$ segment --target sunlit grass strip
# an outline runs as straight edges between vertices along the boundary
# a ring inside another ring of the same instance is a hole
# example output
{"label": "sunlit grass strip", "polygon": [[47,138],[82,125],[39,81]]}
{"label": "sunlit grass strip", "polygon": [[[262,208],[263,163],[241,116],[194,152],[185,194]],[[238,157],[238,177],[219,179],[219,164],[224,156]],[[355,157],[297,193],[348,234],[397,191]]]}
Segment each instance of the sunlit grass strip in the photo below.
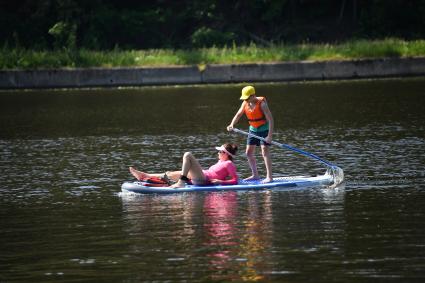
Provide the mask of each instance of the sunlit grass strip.
{"label": "sunlit grass strip", "polygon": [[315,61],[332,60],[343,60],[367,58],[400,57],[425,56],[425,40],[407,41],[397,39],[373,40],[355,40],[339,44],[303,44],[293,45],[277,44],[267,47],[262,47],[252,44],[245,46],[216,47],[187,50],[159,49],[145,50],[129,50],[93,51],[84,49],[73,51],[68,50],[48,51],[38,51],[23,49],[11,49],[4,46],[0,51],[0,69],[23,69],[56,68],[97,67],[125,67],[162,66],[206,64],[254,63],[311,60]]}

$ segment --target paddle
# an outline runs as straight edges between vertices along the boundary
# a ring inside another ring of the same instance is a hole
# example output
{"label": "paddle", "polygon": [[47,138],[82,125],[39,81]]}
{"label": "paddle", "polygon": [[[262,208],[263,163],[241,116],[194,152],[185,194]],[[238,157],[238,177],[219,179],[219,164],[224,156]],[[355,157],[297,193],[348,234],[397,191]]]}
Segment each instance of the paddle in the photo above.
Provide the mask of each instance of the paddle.
{"label": "paddle", "polygon": [[[271,144],[278,146],[285,149],[285,148],[293,151],[308,157],[311,157],[326,165],[328,169],[327,172],[333,176],[334,186],[336,186],[341,183],[343,182],[344,178],[343,169],[333,164],[328,161],[323,159],[316,155],[294,147],[288,145],[283,143],[279,143],[275,141],[271,141]],[[241,130],[236,128],[231,129],[237,133],[243,134],[249,136],[251,136],[263,141],[266,141],[266,139],[262,137],[260,137],[254,134],[247,132]]]}

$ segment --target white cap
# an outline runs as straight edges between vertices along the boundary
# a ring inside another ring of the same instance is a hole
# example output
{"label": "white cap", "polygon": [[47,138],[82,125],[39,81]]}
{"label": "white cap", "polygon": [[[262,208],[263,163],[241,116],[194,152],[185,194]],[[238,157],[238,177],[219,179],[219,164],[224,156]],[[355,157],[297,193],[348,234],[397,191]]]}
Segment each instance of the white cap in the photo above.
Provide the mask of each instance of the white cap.
{"label": "white cap", "polygon": [[218,150],[219,151],[223,151],[229,155],[233,157],[235,156],[232,154],[227,150],[226,149],[223,145],[219,147],[215,147],[217,151]]}

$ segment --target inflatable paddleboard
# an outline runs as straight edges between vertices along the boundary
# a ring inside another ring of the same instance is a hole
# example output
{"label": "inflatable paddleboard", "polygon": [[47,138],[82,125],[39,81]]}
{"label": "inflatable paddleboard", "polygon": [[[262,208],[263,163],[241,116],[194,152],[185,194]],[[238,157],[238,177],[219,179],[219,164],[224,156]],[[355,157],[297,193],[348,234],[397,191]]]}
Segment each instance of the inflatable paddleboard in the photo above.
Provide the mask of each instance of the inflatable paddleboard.
{"label": "inflatable paddleboard", "polygon": [[189,185],[183,188],[157,187],[147,186],[145,182],[138,181],[128,182],[124,182],[121,187],[121,191],[125,193],[130,192],[144,194],[166,194],[187,192],[200,191],[230,191],[253,190],[259,190],[283,187],[302,187],[325,186],[330,186],[333,182],[333,176],[327,173],[326,174],[313,177],[301,176],[278,177],[274,178],[273,182],[267,183],[261,183],[261,180],[245,181],[241,180],[237,185],[209,185],[205,186]]}

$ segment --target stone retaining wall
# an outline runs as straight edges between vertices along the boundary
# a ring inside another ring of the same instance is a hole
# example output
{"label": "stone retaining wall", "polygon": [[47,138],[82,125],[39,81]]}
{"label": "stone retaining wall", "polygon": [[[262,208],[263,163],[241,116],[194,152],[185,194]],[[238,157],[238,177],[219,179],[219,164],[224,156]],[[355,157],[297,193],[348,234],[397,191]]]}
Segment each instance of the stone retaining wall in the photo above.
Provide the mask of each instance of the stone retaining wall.
{"label": "stone retaining wall", "polygon": [[365,60],[310,62],[311,61],[274,63],[192,66],[149,68],[90,68],[39,70],[14,70],[0,71],[0,89],[47,88],[96,87],[136,86],[157,85],[194,84],[219,83],[264,82],[349,79],[421,76],[425,76],[425,56],[416,58],[390,58]]}

